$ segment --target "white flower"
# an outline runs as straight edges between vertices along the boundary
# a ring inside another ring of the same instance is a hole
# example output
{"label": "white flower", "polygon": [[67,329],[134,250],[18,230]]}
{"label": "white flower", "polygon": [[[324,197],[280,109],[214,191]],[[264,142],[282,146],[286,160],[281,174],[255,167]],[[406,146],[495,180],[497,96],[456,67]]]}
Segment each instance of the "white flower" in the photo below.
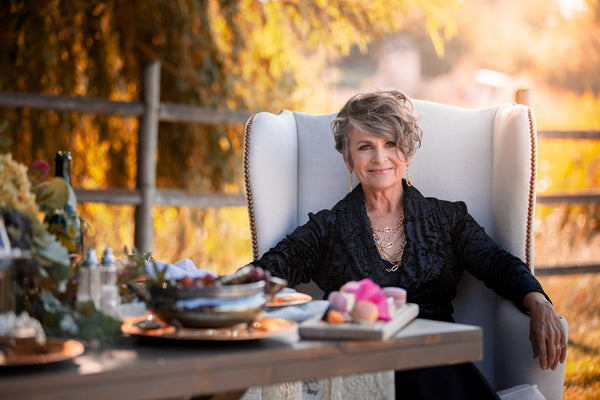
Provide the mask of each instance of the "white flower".
{"label": "white flower", "polygon": [[60,329],[64,332],[73,335],[77,334],[78,330],[78,327],[75,322],[73,318],[70,314],[65,314],[61,320],[60,323]]}
{"label": "white flower", "polygon": [[5,336],[20,338],[35,338],[39,344],[44,345],[46,341],[46,337],[43,329],[40,323],[37,319],[30,317],[28,313],[24,311],[18,316],[12,311],[6,313],[0,314],[0,337]]}

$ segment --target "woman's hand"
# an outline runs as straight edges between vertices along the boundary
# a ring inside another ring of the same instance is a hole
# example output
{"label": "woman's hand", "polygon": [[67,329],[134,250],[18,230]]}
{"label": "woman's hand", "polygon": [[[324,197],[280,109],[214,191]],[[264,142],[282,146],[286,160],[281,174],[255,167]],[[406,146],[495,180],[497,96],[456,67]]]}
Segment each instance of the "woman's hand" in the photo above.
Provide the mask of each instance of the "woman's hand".
{"label": "woman's hand", "polygon": [[567,345],[567,337],[560,319],[561,317],[556,314],[552,305],[541,292],[529,292],[524,299],[524,305],[531,312],[530,333],[530,339],[532,343],[534,358],[539,358],[539,364],[542,369],[556,369],[559,362],[564,362],[566,357]]}

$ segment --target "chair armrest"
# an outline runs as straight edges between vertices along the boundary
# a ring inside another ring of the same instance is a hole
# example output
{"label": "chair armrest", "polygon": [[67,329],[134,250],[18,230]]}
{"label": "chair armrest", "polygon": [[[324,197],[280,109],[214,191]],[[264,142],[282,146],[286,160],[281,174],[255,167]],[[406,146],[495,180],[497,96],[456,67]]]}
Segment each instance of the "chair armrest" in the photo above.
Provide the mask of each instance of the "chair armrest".
{"label": "chair armrest", "polygon": [[[521,384],[535,384],[547,400],[562,400],[565,369],[565,364],[561,362],[555,370],[542,370],[539,366],[539,360],[533,358],[533,349],[529,339],[530,317],[522,313],[510,301],[502,300],[498,305],[495,357],[496,361],[496,389],[503,389]],[[562,321],[567,333],[568,329],[567,321],[563,317]]]}

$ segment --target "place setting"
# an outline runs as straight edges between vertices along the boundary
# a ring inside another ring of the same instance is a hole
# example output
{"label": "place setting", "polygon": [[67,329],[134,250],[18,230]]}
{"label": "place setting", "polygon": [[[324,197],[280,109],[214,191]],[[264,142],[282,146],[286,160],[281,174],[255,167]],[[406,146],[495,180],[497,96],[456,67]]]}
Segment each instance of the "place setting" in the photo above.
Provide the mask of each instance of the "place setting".
{"label": "place setting", "polygon": [[40,323],[25,313],[17,315],[13,312],[0,313],[0,368],[19,367],[43,365],[70,360],[82,354],[85,350],[84,345],[77,340],[61,338],[50,338],[46,336]]}
{"label": "place setting", "polygon": [[196,268],[190,260],[186,259],[174,264],[155,262],[147,267],[150,282],[144,285],[131,284],[131,288],[145,302],[146,315],[129,316],[123,319],[121,330],[124,334],[136,337],[156,338],[172,340],[225,341],[241,341],[261,339],[293,332],[297,329],[297,322],[292,320],[270,315],[265,311],[271,308],[270,304],[275,304],[277,309],[284,307],[288,304],[298,304],[309,300],[295,296],[287,290],[281,296],[277,297],[287,284],[285,280],[274,277],[260,268],[248,265],[231,274],[218,276],[210,271]]}
{"label": "place setting", "polygon": [[196,268],[190,260],[186,259],[174,264],[158,262],[147,264],[148,280],[145,285],[132,285],[132,289],[145,304],[144,314],[124,318],[121,330],[123,334],[135,337],[189,341],[241,341],[261,339],[298,332],[301,339],[343,339],[386,340],[418,316],[419,309],[416,304],[406,303],[406,290],[399,288],[381,288],[368,279],[348,282],[338,291],[331,292],[326,300],[315,300],[309,295],[288,287],[285,280],[271,276],[269,272],[252,265],[248,265],[228,275],[218,276],[210,271]]}
{"label": "place setting", "polygon": [[297,326],[296,322],[278,318],[263,318],[255,321],[217,328],[182,327],[173,325],[166,323],[161,320],[156,318],[151,313],[147,316],[126,318],[123,323],[122,328],[122,333],[130,335],[140,337],[175,340],[222,341],[241,341],[262,339],[287,333],[294,330]]}
{"label": "place setting", "polygon": [[277,293],[273,297],[267,304],[267,309],[274,309],[282,307],[292,306],[296,306],[300,305],[305,304],[313,300],[312,296],[304,293],[298,292],[294,289],[288,287],[282,289]]}

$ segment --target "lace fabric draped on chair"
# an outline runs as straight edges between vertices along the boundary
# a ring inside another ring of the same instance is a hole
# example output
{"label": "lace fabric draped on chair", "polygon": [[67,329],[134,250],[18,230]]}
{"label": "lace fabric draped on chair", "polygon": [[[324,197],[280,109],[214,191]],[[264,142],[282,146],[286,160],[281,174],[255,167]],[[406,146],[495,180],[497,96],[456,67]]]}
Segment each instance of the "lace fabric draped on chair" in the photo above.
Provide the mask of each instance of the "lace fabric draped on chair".
{"label": "lace fabric draped on chair", "polygon": [[380,400],[389,400],[395,398],[394,381],[394,371],[385,371],[383,372],[346,376],[300,382],[284,383],[266,386],[250,388],[242,398],[242,400],[361,400],[365,399]]}

